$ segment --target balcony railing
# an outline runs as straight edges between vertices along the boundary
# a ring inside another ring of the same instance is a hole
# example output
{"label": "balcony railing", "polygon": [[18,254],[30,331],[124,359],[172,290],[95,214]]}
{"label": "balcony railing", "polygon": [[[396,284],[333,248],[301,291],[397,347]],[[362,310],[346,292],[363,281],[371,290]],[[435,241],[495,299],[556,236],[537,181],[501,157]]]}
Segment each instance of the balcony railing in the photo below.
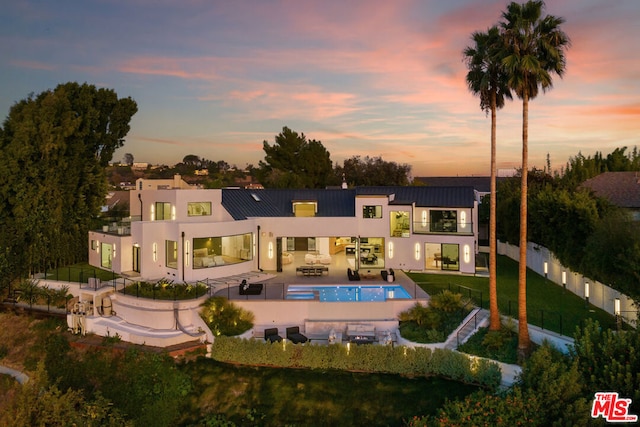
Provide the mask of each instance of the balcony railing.
{"label": "balcony railing", "polygon": [[127,217],[127,219],[115,222],[109,222],[103,225],[100,230],[104,233],[119,235],[131,235],[131,222]]}
{"label": "balcony railing", "polygon": [[469,235],[473,235],[473,224],[470,222],[458,222],[447,220],[435,222],[426,222],[418,221],[413,223],[413,230],[414,234],[446,234]]}

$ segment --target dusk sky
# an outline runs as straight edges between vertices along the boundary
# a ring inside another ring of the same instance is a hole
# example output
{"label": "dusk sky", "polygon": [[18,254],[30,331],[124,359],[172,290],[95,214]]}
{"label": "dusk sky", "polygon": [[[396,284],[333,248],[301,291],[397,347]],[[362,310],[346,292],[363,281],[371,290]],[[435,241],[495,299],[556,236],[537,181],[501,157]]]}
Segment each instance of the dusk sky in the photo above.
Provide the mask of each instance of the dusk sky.
{"label": "dusk sky", "polygon": [[[497,23],[508,1],[453,0],[333,1],[81,0],[50,1],[19,0],[4,2],[0,14],[0,111],[3,121],[13,103],[71,80],[114,89],[120,97],[132,97],[139,105],[124,146],[113,158],[120,161],[125,153],[133,153],[135,161],[173,165],[190,153],[214,161],[223,160],[241,167],[263,160],[262,141],[272,143],[284,125],[322,142],[336,163],[354,155],[381,156],[384,160],[411,164],[413,176],[489,175],[490,119],[479,109],[479,101],[467,90],[462,50],[471,43],[470,34]],[[562,27],[571,39],[564,79],[554,77],[554,88],[530,102],[529,165],[544,168],[549,153],[553,170],[561,168],[571,156],[611,152],[614,148],[640,146],[640,2],[636,0],[547,0],[546,12],[567,19]],[[521,163],[521,100],[515,99],[498,112],[498,168],[515,168]]]}

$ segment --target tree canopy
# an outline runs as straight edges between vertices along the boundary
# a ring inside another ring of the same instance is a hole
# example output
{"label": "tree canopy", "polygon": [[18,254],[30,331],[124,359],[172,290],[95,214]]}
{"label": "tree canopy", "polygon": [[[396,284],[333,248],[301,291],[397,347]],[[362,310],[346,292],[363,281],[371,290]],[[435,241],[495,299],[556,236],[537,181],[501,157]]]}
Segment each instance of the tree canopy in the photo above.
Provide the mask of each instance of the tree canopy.
{"label": "tree canopy", "polygon": [[334,171],[337,182],[342,182],[343,176],[349,186],[371,186],[410,185],[410,180],[411,166],[407,164],[398,164],[394,162],[385,161],[380,157],[356,156],[344,160],[342,167],[337,164]]}
{"label": "tree canopy", "polygon": [[86,259],[87,234],[92,220],[99,214],[107,189],[105,170],[115,151],[123,145],[131,117],[137,112],[137,104],[130,98],[121,98],[111,89],[99,89],[90,84],[66,83],[18,102],[12,106],[0,132],[0,162],[4,168],[0,185],[0,242],[5,251],[7,269],[17,275],[24,274],[28,268],[42,269],[53,265]]}
{"label": "tree canopy", "polygon": [[308,140],[303,132],[299,134],[284,126],[282,132],[275,137],[275,143],[271,146],[266,140],[262,143],[265,154],[265,160],[259,162],[259,168],[256,172],[259,180],[265,187],[274,188],[324,188],[329,184],[332,170],[332,163],[329,153],[319,140]]}

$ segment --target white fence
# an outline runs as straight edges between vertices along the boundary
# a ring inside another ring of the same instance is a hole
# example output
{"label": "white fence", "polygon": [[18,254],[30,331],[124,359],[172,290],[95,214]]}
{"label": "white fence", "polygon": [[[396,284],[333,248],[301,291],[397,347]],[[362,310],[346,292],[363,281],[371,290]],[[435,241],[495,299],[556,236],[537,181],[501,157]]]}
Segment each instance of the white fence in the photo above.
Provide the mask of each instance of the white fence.
{"label": "white fence", "polygon": [[[615,316],[616,306],[616,301],[619,301],[619,315],[628,323],[637,327],[637,310],[633,305],[633,300],[620,292],[580,274],[571,271],[562,265],[548,249],[539,245],[529,242],[527,250],[527,267],[551,281],[561,286],[565,284],[567,289],[579,297],[586,298],[588,292],[589,303]],[[519,260],[519,247],[506,243],[498,242],[497,250],[499,254],[507,256],[517,261]]]}

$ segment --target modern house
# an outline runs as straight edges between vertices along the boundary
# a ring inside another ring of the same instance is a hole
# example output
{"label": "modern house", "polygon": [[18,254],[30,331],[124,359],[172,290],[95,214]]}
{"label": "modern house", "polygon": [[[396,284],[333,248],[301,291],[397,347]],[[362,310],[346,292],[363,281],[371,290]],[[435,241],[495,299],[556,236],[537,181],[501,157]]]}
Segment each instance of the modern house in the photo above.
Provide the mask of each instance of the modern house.
{"label": "modern house", "polygon": [[203,189],[192,187],[178,176],[168,180],[137,179],[136,190],[129,191],[131,222],[109,226],[89,233],[89,264],[127,276],[136,276],[148,280],[164,278],[180,282],[192,282],[235,275],[253,271],[279,272],[291,259],[291,252],[303,252],[316,255],[318,261],[328,266],[338,257],[345,257],[354,271],[360,269],[445,270],[473,274],[478,246],[478,193],[473,187],[362,187],[351,189],[278,190],[274,189]]}

